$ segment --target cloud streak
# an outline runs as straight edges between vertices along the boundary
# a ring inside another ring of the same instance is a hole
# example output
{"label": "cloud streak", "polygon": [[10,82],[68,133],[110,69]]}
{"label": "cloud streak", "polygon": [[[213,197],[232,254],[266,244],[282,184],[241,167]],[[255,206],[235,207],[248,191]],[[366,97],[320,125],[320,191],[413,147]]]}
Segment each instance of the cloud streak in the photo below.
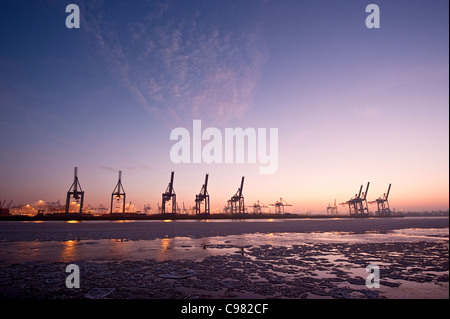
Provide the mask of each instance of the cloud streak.
{"label": "cloud streak", "polygon": [[233,119],[242,118],[253,105],[253,99],[263,65],[267,62],[268,51],[264,41],[255,26],[239,30],[219,22],[211,22],[207,13],[199,7],[186,11],[181,15],[177,14],[178,7],[167,3],[151,3],[139,8],[145,13],[140,20],[128,21],[120,18],[121,24],[107,20],[102,2],[91,2],[87,11],[90,12],[85,22],[92,37],[109,67],[109,72],[123,84],[134,97],[138,104],[154,116],[165,116],[178,121],[200,117],[214,122],[225,123]]}

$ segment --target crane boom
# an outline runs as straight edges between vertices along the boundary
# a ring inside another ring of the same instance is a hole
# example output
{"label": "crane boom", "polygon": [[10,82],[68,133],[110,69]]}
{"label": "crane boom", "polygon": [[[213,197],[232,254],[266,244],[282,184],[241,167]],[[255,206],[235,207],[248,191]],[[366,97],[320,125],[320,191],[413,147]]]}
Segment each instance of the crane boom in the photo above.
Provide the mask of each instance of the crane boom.
{"label": "crane boom", "polygon": [[174,172],[173,170],[171,173],[171,177],[169,185],[168,193],[171,194],[172,194],[173,188]]}
{"label": "crane boom", "polygon": [[239,191],[239,197],[243,197],[242,196],[244,181],[244,176],[243,176],[241,181],[241,185]]}
{"label": "crane boom", "polygon": [[386,194],[386,198],[384,199],[388,200],[389,192],[390,194],[391,185],[390,183]]}
{"label": "crane boom", "polygon": [[207,192],[208,176],[208,174],[207,173],[205,177],[204,190],[204,194],[203,194],[204,196]]}
{"label": "crane boom", "polygon": [[358,196],[356,197],[359,198],[360,198],[363,187],[363,185],[361,185]]}
{"label": "crane boom", "polygon": [[365,191],[363,200],[366,200],[367,194],[369,188],[370,182],[368,182],[366,187],[366,191]]}

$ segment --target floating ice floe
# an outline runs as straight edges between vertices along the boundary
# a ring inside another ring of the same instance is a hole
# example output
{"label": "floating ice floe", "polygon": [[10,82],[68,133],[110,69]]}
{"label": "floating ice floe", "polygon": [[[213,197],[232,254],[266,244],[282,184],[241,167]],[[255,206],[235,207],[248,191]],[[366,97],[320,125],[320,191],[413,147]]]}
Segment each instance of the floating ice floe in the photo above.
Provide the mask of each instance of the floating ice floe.
{"label": "floating ice floe", "polygon": [[174,271],[164,274],[159,275],[159,277],[165,278],[168,279],[183,279],[191,277],[196,275],[196,272],[192,270],[188,269],[189,270]]}
{"label": "floating ice floe", "polygon": [[100,299],[104,298],[114,291],[116,289],[114,288],[95,288],[91,290],[84,296],[88,299]]}

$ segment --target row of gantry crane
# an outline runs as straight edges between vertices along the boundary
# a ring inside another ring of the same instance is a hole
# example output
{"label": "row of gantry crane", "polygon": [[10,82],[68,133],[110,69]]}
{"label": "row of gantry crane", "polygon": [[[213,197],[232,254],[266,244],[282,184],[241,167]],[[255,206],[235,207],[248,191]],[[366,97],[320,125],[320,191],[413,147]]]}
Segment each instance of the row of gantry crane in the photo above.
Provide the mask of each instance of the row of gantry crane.
{"label": "row of gantry crane", "polygon": [[[243,192],[244,181],[245,177],[243,175],[240,186],[235,194],[227,201],[227,205],[224,209],[224,213],[229,214],[244,214],[247,212],[244,199]],[[173,187],[174,173],[172,170],[170,181],[166,190],[162,195],[161,214],[170,213],[175,214],[177,211],[176,195]],[[206,174],[204,183],[200,191],[196,196],[195,201],[195,214],[200,215],[210,215],[210,198],[207,190],[209,174]],[[279,199],[281,200],[269,205],[271,207],[275,207],[275,213],[284,213],[284,206],[292,206],[281,198]],[[262,213],[262,208],[267,207],[258,200],[257,202],[250,206],[255,214]],[[166,204],[171,201],[171,212],[166,212]]]}
{"label": "row of gantry crane", "polygon": [[[378,198],[372,201],[367,202],[367,195],[370,183],[368,181],[365,192],[362,192],[363,186],[362,184],[360,188],[359,193],[347,201],[339,204],[348,206],[350,215],[357,216],[369,216],[369,211],[368,204],[377,204],[377,209],[376,213],[380,216],[391,216],[391,211],[388,199],[391,187],[390,183],[388,187],[387,192]],[[337,214],[338,210],[335,199],[334,205],[329,204],[327,208],[327,214]]]}
{"label": "row of gantry crane", "polygon": [[[370,183],[368,181],[365,192],[362,192],[363,184],[360,188],[359,193],[346,202],[339,205],[348,205],[350,215],[355,216],[369,216],[368,204],[377,203],[377,214],[381,216],[389,216],[391,212],[388,200],[389,193],[391,188],[391,184],[389,184],[387,192],[373,201],[367,202],[367,196]],[[236,193],[227,201],[227,205],[224,209],[224,213],[238,214],[242,214],[246,213],[246,208],[243,193],[244,175],[241,180],[241,184]],[[200,191],[196,196],[195,201],[195,214],[210,214],[210,202],[209,195],[207,191],[208,179],[208,174],[206,174],[205,181]],[[172,199],[172,210],[170,213],[176,213],[177,208],[176,197],[173,187],[174,172],[172,170],[170,182],[165,193],[162,194],[162,201],[161,212],[166,214],[166,203]],[[252,208],[254,214],[258,214],[262,213],[262,208],[267,207],[274,207],[277,214],[283,214],[285,206],[293,206],[281,198],[280,200],[267,206],[259,201],[248,207]],[[327,213],[338,214],[336,200],[334,206],[329,205],[327,208]]]}
{"label": "row of gantry crane", "polygon": [[[350,215],[357,215],[364,216],[369,214],[368,204],[377,202],[379,215],[390,215],[390,211],[388,199],[391,184],[389,184],[388,191],[381,197],[371,202],[367,202],[367,195],[370,182],[367,182],[366,192],[362,192],[363,186],[362,184],[359,193],[341,205],[348,205]],[[160,211],[163,214],[177,214],[177,207],[176,194],[174,188],[174,171],[172,171],[169,183],[164,193],[162,193],[162,203]],[[243,175],[240,186],[235,194],[227,201],[227,205],[224,209],[224,213],[233,214],[245,214],[247,211],[245,204],[243,193],[244,179]],[[69,213],[70,208],[71,198],[77,202],[79,207],[79,214],[83,211],[84,193],[79,182],[77,174],[77,166],[74,169],[74,180],[67,194],[65,213]],[[209,174],[206,174],[204,183],[200,191],[195,198],[195,214],[200,215],[210,215],[210,198],[207,190]],[[111,200],[110,213],[113,214],[113,208],[114,202],[122,202],[121,213],[125,213],[125,204],[126,194],[121,181],[122,172],[120,170],[118,181],[111,195]],[[282,214],[285,206],[293,206],[281,198],[280,200],[267,206],[259,201],[248,207],[252,208],[254,214],[258,214],[262,213],[262,208],[267,207],[275,207],[275,213]],[[329,205],[326,213],[337,214],[336,200],[334,206]]]}

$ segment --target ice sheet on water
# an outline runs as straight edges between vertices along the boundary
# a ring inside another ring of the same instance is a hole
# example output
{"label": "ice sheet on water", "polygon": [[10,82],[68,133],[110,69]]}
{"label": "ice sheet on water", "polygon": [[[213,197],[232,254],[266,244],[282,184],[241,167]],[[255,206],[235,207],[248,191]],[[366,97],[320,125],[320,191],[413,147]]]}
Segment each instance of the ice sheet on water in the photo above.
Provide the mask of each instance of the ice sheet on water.
{"label": "ice sheet on water", "polygon": [[84,296],[88,299],[102,299],[106,297],[110,294],[116,289],[114,288],[95,288],[91,290]]}
{"label": "ice sheet on water", "polygon": [[186,270],[173,271],[165,274],[161,274],[160,277],[168,279],[183,279],[191,277],[196,275],[196,272],[192,270],[188,269]]}

